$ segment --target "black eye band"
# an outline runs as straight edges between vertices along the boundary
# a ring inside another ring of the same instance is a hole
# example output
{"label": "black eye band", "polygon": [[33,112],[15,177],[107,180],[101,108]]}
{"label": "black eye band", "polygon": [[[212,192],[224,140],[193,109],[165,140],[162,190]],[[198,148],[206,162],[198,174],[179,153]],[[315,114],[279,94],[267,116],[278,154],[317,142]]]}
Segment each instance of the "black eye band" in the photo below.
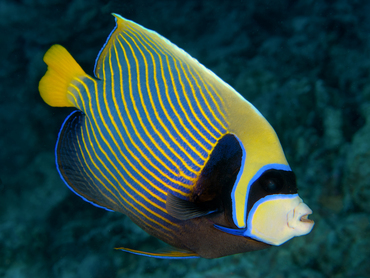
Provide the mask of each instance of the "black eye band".
{"label": "black eye band", "polygon": [[265,191],[269,194],[279,193],[279,191],[283,188],[284,184],[284,179],[282,175],[278,172],[267,172],[260,177],[260,184]]}
{"label": "black eye band", "polygon": [[277,194],[293,194],[297,193],[297,188],[295,175],[292,171],[288,171],[271,169],[265,172],[253,183],[249,192],[247,212],[249,212],[252,207],[259,199],[263,198],[268,195]]}

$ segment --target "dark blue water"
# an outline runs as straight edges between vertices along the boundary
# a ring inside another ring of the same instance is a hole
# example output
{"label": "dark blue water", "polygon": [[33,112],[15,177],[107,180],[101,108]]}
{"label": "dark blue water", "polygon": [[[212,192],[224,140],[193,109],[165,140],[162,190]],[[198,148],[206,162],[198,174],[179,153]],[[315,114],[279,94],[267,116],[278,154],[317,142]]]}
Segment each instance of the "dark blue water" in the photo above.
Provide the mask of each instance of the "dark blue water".
{"label": "dark blue water", "polygon": [[[242,1],[109,1],[87,0],[65,1],[0,0],[0,215],[0,277],[66,277],[92,278],[105,277],[228,277],[370,277],[370,76],[370,2],[365,0],[313,1],[272,1],[264,0]],[[128,246],[144,249],[154,249],[160,244],[122,215],[102,210],[92,206],[70,192],[59,177],[54,164],[54,146],[60,126],[72,109],[48,107],[38,94],[38,83],[47,68],[41,59],[46,50],[55,42],[64,45],[88,73],[92,74],[95,58],[115,24],[111,12],[117,13],[163,35],[195,57],[231,85],[257,107],[273,126],[278,134],[291,166],[297,176],[299,193],[314,212],[315,227],[309,235],[293,239],[279,247],[212,260],[202,259],[170,261],[141,257],[114,250],[113,247]]]}

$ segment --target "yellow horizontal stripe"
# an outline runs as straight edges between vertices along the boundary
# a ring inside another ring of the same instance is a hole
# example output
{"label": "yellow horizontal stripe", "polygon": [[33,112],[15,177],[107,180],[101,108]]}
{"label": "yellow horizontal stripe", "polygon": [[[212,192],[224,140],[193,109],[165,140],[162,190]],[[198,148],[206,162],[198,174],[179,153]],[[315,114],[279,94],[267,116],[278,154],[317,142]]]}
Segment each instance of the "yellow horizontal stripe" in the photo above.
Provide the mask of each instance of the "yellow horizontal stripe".
{"label": "yellow horizontal stripe", "polygon": [[[135,142],[130,135],[130,132],[125,124],[120,111],[119,107],[116,107],[121,123],[128,137],[131,142],[136,148],[140,154],[144,157],[146,156]],[[121,94],[121,98],[124,100],[124,96],[123,87],[122,69],[120,65],[118,56],[117,55],[118,65],[119,65],[120,81],[121,86],[120,88]],[[185,184],[173,179],[168,179],[178,184],[181,186],[186,188],[190,188],[192,186],[190,185]],[[128,72],[129,76],[129,80],[131,80],[131,74],[130,65],[128,61],[126,54],[125,57],[127,64],[129,68]],[[176,188],[169,185],[166,186],[170,188],[170,189],[181,194],[182,192],[181,190]],[[123,106],[127,115],[129,115],[127,104],[125,101],[123,101]],[[145,164],[147,161],[150,165],[154,165],[153,164],[150,160],[146,160],[145,162],[140,162],[142,166],[146,168]],[[136,130],[136,128],[134,128],[134,131],[136,135],[140,138],[143,144],[145,145],[145,143],[139,134]],[[122,137],[120,137],[121,139],[132,156],[136,157],[130,150],[127,146]],[[132,126],[135,127],[135,125],[131,118],[129,116],[127,117],[130,122]],[[154,178],[163,184],[163,180],[159,180],[157,176],[153,176],[153,178]],[[132,95],[132,88],[130,85],[130,94]],[[122,48],[123,48],[122,44],[118,41]],[[181,174],[185,174],[182,171]],[[152,186],[156,187],[154,184]],[[117,101],[114,102],[117,103]]]}
{"label": "yellow horizontal stripe", "polygon": [[[175,59],[179,61],[183,70],[189,81],[188,76],[185,72],[183,65],[186,64],[189,69],[190,74],[191,72],[189,65],[185,62],[185,64],[181,59],[177,59],[167,48],[168,45],[164,44],[160,36],[150,36],[158,43],[154,45],[158,46],[157,47],[161,46],[161,48],[169,54],[175,61]],[[215,103],[215,105],[218,109],[218,112],[225,117],[225,116],[220,108],[219,104],[214,98],[212,93],[210,93],[207,89],[207,91],[212,99]],[[139,35],[142,38],[140,30],[133,29],[130,25],[130,29],[136,31]],[[219,98],[223,106],[223,101],[218,94],[216,90],[215,93]],[[198,106],[203,115],[204,117],[205,115],[202,109]],[[225,128],[222,122],[219,122],[222,127]],[[218,118],[213,114],[216,120],[218,121]],[[208,103],[205,99],[204,101],[208,106]],[[202,91],[200,87],[198,91],[202,92]],[[209,108],[209,109],[212,113],[214,111]],[[215,126],[211,125],[217,130],[218,130]],[[149,40],[153,42],[150,38],[149,36]],[[193,79],[197,80],[195,79],[193,75],[192,74]],[[189,59],[194,59],[190,57],[189,57]],[[191,85],[190,81],[188,85]],[[202,93],[200,94],[204,98]],[[211,123],[212,124],[212,121],[208,121]],[[206,117],[208,120],[210,119]],[[194,70],[196,70],[195,67]],[[206,67],[205,70],[207,70]],[[207,88],[206,85],[205,88]],[[199,104],[199,102],[196,103]]]}
{"label": "yellow horizontal stripe", "polygon": [[[164,203],[165,201],[148,189],[147,186],[142,185],[141,182],[136,179],[126,168],[116,156],[115,156],[119,164],[121,165],[134,181],[140,185],[142,189],[149,193],[150,195]],[[103,88],[103,94],[105,102],[105,106],[108,112],[110,118],[116,129],[117,134],[119,134],[120,138],[123,140],[121,133],[115,123],[108,104],[106,90],[105,85]],[[102,116],[101,111],[99,105],[98,108],[101,119],[105,125],[112,139],[115,143],[122,156],[129,162],[129,161],[122,152],[120,147],[113,136],[105,122],[105,120]],[[119,111],[117,103],[115,96],[115,86],[113,78],[111,83],[112,89],[112,96],[114,100],[113,102],[115,103],[117,111]],[[166,192],[151,182],[144,176],[145,180],[155,188],[162,193],[166,195]],[[104,80],[107,80],[105,70],[105,63],[102,69]],[[109,60],[111,76],[113,76],[113,70],[111,62],[111,57]],[[166,213],[167,211],[162,207],[157,206],[153,204],[151,204]],[[98,90],[96,82],[94,82],[96,92]],[[133,190],[137,190],[130,186],[130,183],[126,181],[129,186]],[[158,178],[156,179],[163,184],[163,181]],[[181,185],[181,183],[174,180],[176,182]],[[120,70],[120,77],[122,73]],[[122,85],[122,79],[120,83]],[[111,55],[111,52],[108,53]],[[140,175],[139,171],[137,171]],[[167,179],[171,180],[170,178]],[[113,150],[110,151],[113,152]]]}
{"label": "yellow horizontal stripe", "polygon": [[[187,66],[189,71],[193,79],[196,83],[196,85],[201,93],[200,94],[209,111],[211,112],[213,117],[219,124],[222,128],[226,130],[226,128],[223,122],[219,120],[219,119],[215,114],[208,101],[205,97],[202,89],[198,82],[198,80],[193,74],[188,64]],[[196,70],[197,69],[193,69],[197,74],[208,94],[212,100],[214,105],[219,113],[223,118],[222,118],[225,122],[225,116],[223,112],[223,109],[221,109],[219,102],[216,101],[213,94],[208,90],[207,85],[208,83],[204,82],[204,81],[201,76]],[[208,121],[212,126],[215,130],[217,130],[220,134],[224,133],[218,129],[208,117],[207,116]],[[216,90],[215,93],[218,97]]]}
{"label": "yellow horizontal stripe", "polygon": [[[223,124],[214,113],[213,109],[210,106],[207,99],[204,96],[202,92],[203,92],[200,86],[199,85],[197,80],[192,73],[189,64],[185,63],[179,59],[178,60],[180,63],[184,73],[187,76],[185,69],[183,67],[184,63],[186,65],[193,79],[196,83],[199,90],[201,96],[208,109],[212,114],[214,118],[222,127],[226,129],[224,125]],[[210,97],[214,102],[216,107],[218,108],[218,112],[224,117],[225,117],[220,108],[219,103],[216,102],[212,93],[208,90],[206,85],[204,81],[194,67],[192,67],[193,70],[198,73],[199,79],[203,82],[204,86]],[[176,59],[170,51],[168,51],[166,45],[164,45],[160,39],[154,39],[158,47],[162,49],[172,57],[175,62]],[[203,109],[200,109],[210,124],[218,131],[222,134],[222,132],[213,125],[211,120],[203,113]],[[197,102],[199,108],[200,104],[197,97],[194,93],[193,94]],[[217,94],[217,92],[214,93]]]}
{"label": "yellow horizontal stripe", "polygon": [[[159,122],[164,130],[166,131],[167,135],[171,138],[172,142],[177,143],[179,148],[182,149],[182,147],[172,135],[161,119],[158,114],[157,109],[154,103],[152,93],[150,88],[149,83],[148,63],[146,57],[139,46],[137,44],[135,40],[127,34],[126,35],[130,37],[141,54],[145,65],[145,81],[146,87],[151,105],[156,118]],[[156,125],[154,125],[151,117],[145,108],[144,110],[149,122],[154,131],[169,150],[171,150],[172,154],[176,156],[179,160],[184,161],[177,153],[170,144],[157,129]],[[144,108],[146,106],[143,101],[141,86],[139,75],[139,70],[138,73],[138,81],[141,104]],[[164,150],[163,155],[174,164],[176,165],[176,163]],[[157,90],[159,90],[156,78],[156,66],[153,67],[154,72],[153,73],[156,84]],[[134,52],[130,44],[125,40],[128,44],[133,54]],[[135,56],[136,65],[138,70],[138,62]],[[189,171],[192,172],[192,168],[188,168]],[[120,71],[122,70],[120,64],[119,65]],[[188,176],[190,179],[194,179],[192,177]],[[147,48],[143,45],[142,45],[145,49]],[[186,175],[185,172],[181,174]],[[132,33],[136,38],[136,35]],[[176,166],[179,168],[179,165]]]}
{"label": "yellow horizontal stripe", "polygon": [[[212,145],[211,141],[202,133],[200,131],[194,124],[192,120],[189,117],[187,112],[182,105],[179,105],[181,111],[194,130],[196,130],[198,135],[200,135],[208,144]],[[194,117],[194,119],[197,119],[196,115],[197,115],[193,110],[187,95],[184,84],[182,80],[180,72],[177,66],[177,62],[176,62],[175,58],[173,58],[178,77],[182,90],[183,94],[185,97],[187,101],[187,103],[189,107],[193,113]],[[135,40],[127,33],[125,34],[132,39],[137,47],[141,53],[146,65],[146,60],[143,53],[142,53],[141,49],[137,44]],[[177,93],[177,88],[175,85],[176,91],[175,89],[177,101],[181,104],[178,92]],[[195,138],[193,138],[198,144],[198,145],[202,146],[202,143]],[[130,29],[130,33],[132,34],[136,37],[137,41],[139,41],[136,35]],[[196,121],[200,124],[207,130],[204,126],[201,121]],[[203,148],[204,151],[208,151],[206,150]],[[144,46],[143,44],[140,45]]]}
{"label": "yellow horizontal stripe", "polygon": [[[93,142],[91,140],[90,134],[88,130],[87,122],[85,122],[85,129],[87,133],[90,144],[95,156],[105,169],[116,182],[127,196],[146,211],[149,212],[149,215],[154,215],[171,225],[173,223],[159,215],[150,209],[131,195],[120,183],[108,168],[97,154],[95,150]],[[148,216],[148,214],[139,209],[130,202],[125,198],[123,196],[112,182],[109,180],[95,163],[92,158],[90,152],[85,144],[85,149],[89,156],[91,161],[98,170],[103,177],[107,180],[111,187],[115,189],[115,190],[119,195],[120,199],[125,201],[125,203],[130,205],[133,209],[150,221],[167,230],[170,231],[168,228],[152,218]],[[102,183],[102,184],[113,196],[117,196],[116,195]],[[93,135],[96,142],[97,142],[96,135],[92,128]],[[105,156],[108,159],[106,154],[100,147],[99,149]],[[91,127],[91,122],[90,125]]]}
{"label": "yellow horizontal stripe", "polygon": [[[79,156],[77,154],[76,156],[80,165],[81,165],[84,175],[82,172],[78,166],[77,167],[79,171],[82,176],[87,176],[92,181],[96,191],[97,189],[102,196],[103,196],[112,203],[116,205],[117,206],[118,204],[113,200],[105,194],[100,190],[99,186],[96,185],[91,176],[85,169],[83,166],[84,165],[85,165],[89,167],[84,156],[83,152],[81,152],[80,151],[82,150],[79,140],[76,140],[78,144],[79,148],[77,149],[75,144],[73,141],[73,147],[76,154],[79,153],[79,152],[81,153],[82,157],[84,160],[84,162],[81,161]],[[77,101],[74,95],[73,94],[71,95],[75,102],[77,103]],[[90,184],[89,183],[90,188],[94,188],[90,186]],[[116,199],[119,201],[120,201],[118,198]]]}
{"label": "yellow horizontal stripe", "polygon": [[[89,157],[89,159],[93,165],[100,173],[112,186],[117,192],[120,196],[120,198],[116,195],[107,187],[105,185],[96,175],[92,169],[90,167],[88,162],[87,161],[83,151],[80,152],[84,161],[84,163],[80,165],[85,165],[93,175],[108,192],[115,196],[118,202],[125,208],[127,207],[120,201],[123,200],[127,203],[129,203],[127,201],[120,193],[117,189],[104,174],[100,169],[95,163],[88,149],[84,134],[85,133],[81,132],[81,139],[83,143],[82,147],[78,139],[77,141],[79,146],[80,151],[81,150],[85,149],[87,154]],[[88,119],[85,119],[85,129],[87,133],[88,136],[88,140],[89,144],[93,150],[95,155],[103,165],[104,165],[97,155],[88,130],[87,122],[89,122],[92,129],[93,130],[91,123]],[[79,93],[80,98],[81,96],[79,88],[72,85],[76,90]],[[82,102],[84,107],[85,107],[83,99],[81,97],[81,102]],[[110,200],[112,200],[105,195],[104,193],[103,196]]]}
{"label": "yellow horizontal stripe", "polygon": [[[85,164],[89,169],[90,171],[94,176],[104,187],[104,188],[114,196],[115,196],[122,206],[124,208],[128,211],[134,215],[136,214],[120,201],[122,200],[131,207],[138,213],[145,217],[143,218],[138,218],[145,222],[147,222],[146,224],[154,229],[156,229],[150,223],[151,222],[156,224],[160,226],[165,229],[167,228],[159,223],[153,219],[148,217],[145,213],[138,209],[122,195],[108,178],[102,173],[100,169],[95,163],[86,145],[86,141],[84,137],[83,133],[81,133],[84,146],[85,149],[88,155],[90,160],[95,167],[109,184],[116,190],[120,197],[119,199],[108,187],[105,186],[105,185],[94,173],[89,166],[89,165],[84,157],[85,163]],[[101,160],[97,155],[94,149],[94,147],[88,130],[87,121],[85,121],[85,129],[87,133],[88,137],[88,139],[96,157],[100,162],[103,166],[104,164]],[[132,200],[139,204],[141,204],[140,203],[124,190],[125,192],[130,198]],[[144,220],[146,219],[149,220],[149,223]],[[90,125],[91,127],[91,122]]]}
{"label": "yellow horizontal stripe", "polygon": [[[142,188],[153,196],[159,200],[164,203],[165,200],[154,194],[147,187],[137,180],[121,161],[113,152],[113,150],[111,150],[120,165],[131,178],[137,182],[140,186]],[[112,118],[113,118],[110,112],[109,105],[108,108],[109,116],[114,124],[117,133],[120,137],[124,145],[129,152],[137,162],[142,165],[144,169],[151,173],[143,164],[137,156],[128,148],[127,144],[121,134],[121,132]],[[166,191],[165,191],[157,186],[137,169],[133,164],[129,163],[133,168],[137,170],[135,172],[139,174],[144,180],[159,192],[166,195]],[[120,153],[125,160],[129,162],[129,159],[125,156],[121,150],[121,148],[116,141],[111,133],[110,135],[114,141]],[[96,91],[98,90],[96,81],[90,77],[88,77],[94,84],[94,90]],[[174,191],[180,193],[183,192],[175,188],[174,187]],[[117,111],[121,120],[123,121],[122,117],[120,114],[119,109]],[[126,126],[122,123],[125,128],[126,133],[129,135]],[[162,183],[164,182],[156,178],[157,182],[158,181]],[[118,109],[116,101],[115,100],[116,109]],[[94,121],[96,126],[98,127],[97,123]],[[105,120],[101,117],[103,122]],[[81,79],[80,82],[84,82]],[[115,93],[113,90],[113,94]],[[107,131],[110,132],[110,130]],[[92,106],[91,109],[92,111]],[[132,141],[131,137],[130,138]]]}
{"label": "yellow horizontal stripe", "polygon": [[[92,129],[94,136],[95,140],[98,144],[100,150],[104,155],[110,164],[116,171],[122,179],[132,190],[146,201],[155,207],[156,207],[166,213],[166,211],[164,208],[153,202],[131,185],[116,167],[109,157],[107,153],[101,148],[96,137],[94,130]],[[120,184],[120,188],[125,191],[126,194],[132,197],[125,189],[116,178],[115,176],[98,156],[94,150],[95,154],[106,170],[109,174],[113,177],[117,184]],[[105,143],[108,147],[110,151],[116,158],[118,160],[102,132],[101,131],[96,122],[95,122],[101,137]],[[137,203],[141,203],[140,204],[154,215],[170,224],[173,223],[152,211],[140,202]],[[98,99],[96,99],[97,103],[98,112],[107,130],[109,130],[102,116],[100,107]],[[83,85],[90,100],[90,107],[92,111],[91,99],[91,95],[88,88],[84,82],[81,83]],[[158,200],[158,196],[153,194],[151,191],[148,190],[146,191]],[[112,184],[112,185],[118,192],[118,189]],[[104,69],[103,65],[103,74],[105,74]],[[94,89],[97,93],[97,88]],[[95,94],[97,98],[99,95]],[[92,148],[95,149],[93,145],[92,144]],[[96,85],[96,81],[94,84]]]}
{"label": "yellow horizontal stripe", "polygon": [[[162,77],[166,86],[166,95],[169,103],[176,116],[179,120],[180,124],[182,125],[185,130],[188,130],[182,118],[177,111],[168,93],[167,83],[167,79],[166,79],[164,74],[162,74]],[[159,49],[161,53],[165,56],[168,70],[170,76],[170,80],[177,100],[180,104],[179,95],[174,79],[174,78],[170,65],[168,56],[163,52]],[[205,159],[208,157],[201,153],[189,142],[182,136],[183,140],[187,141],[189,143],[188,145],[194,153],[195,153],[201,158]],[[188,134],[194,141],[199,143],[200,144],[198,144],[202,149],[203,151],[207,153],[207,150],[202,147],[197,139],[195,137],[190,131]],[[158,55],[159,57],[158,51],[154,50]],[[162,60],[160,57],[161,63],[162,65]],[[163,68],[162,66],[161,69]]]}
{"label": "yellow horizontal stripe", "polygon": [[[119,205],[114,201],[114,200],[109,197],[100,189],[98,185],[96,185],[93,179],[83,166],[84,165],[86,165],[97,181],[98,180],[104,187],[104,185],[101,181],[94,173],[89,166],[86,160],[85,156],[83,152],[81,152],[82,148],[80,143],[79,140],[76,140],[78,144],[78,150],[75,145],[76,144],[73,144],[74,148],[74,150],[76,154],[80,152],[84,162],[81,161],[79,156],[77,156],[77,158],[82,168],[85,175],[88,176],[93,183],[93,188],[89,183],[90,188],[92,188],[99,192],[99,194],[112,203],[117,206]],[[120,200],[115,194],[111,194],[116,197],[117,201],[124,207],[125,207],[123,203]],[[82,134],[82,140],[85,148],[87,146]],[[82,174],[81,170],[80,173]],[[104,207],[104,204],[100,204],[103,205]],[[83,196],[86,197],[88,196]]]}
{"label": "yellow horizontal stripe", "polygon": [[[166,222],[172,225],[175,224],[168,220],[164,218],[153,211],[137,200],[125,189],[111,172],[95,151],[95,149],[90,137],[87,125],[86,130],[88,134],[91,147],[94,151],[95,155],[99,161],[115,181],[119,184],[121,189],[135,202],[140,206],[152,214],[156,216]],[[106,152],[103,150],[98,142],[94,129],[92,126],[91,121],[89,121],[91,129],[93,133],[94,138],[100,150],[106,158],[119,174],[121,177],[132,190],[140,196],[140,195],[138,191],[130,185],[127,181],[121,174],[112,162]],[[81,80],[79,80],[84,87],[89,100],[90,106],[90,111],[93,112],[90,93],[85,83]],[[94,121],[96,126],[104,142],[107,144],[107,142],[95,120]],[[78,87],[75,87],[80,97],[85,110],[86,109],[81,93]],[[151,220],[164,229],[169,229],[158,222],[153,219]],[[123,198],[116,187],[108,180],[111,185],[119,194],[121,198]],[[153,203],[147,197],[141,196],[146,201],[149,203]],[[94,165],[105,178],[105,176],[95,164]],[[143,214],[147,219],[151,219],[145,214]],[[134,207],[138,212],[142,213],[141,210],[138,210]],[[110,190],[109,191],[113,196],[114,194]]]}
{"label": "yellow horizontal stripe", "polygon": [[[213,122],[209,119],[208,115],[204,113],[204,109],[202,108],[192,83],[190,80],[188,75],[185,70],[181,61],[177,59],[170,53],[169,53],[173,58],[173,59],[176,64],[179,63],[183,73],[190,87],[197,106],[199,110],[203,116],[212,127],[216,130],[218,129],[214,127]],[[200,125],[202,126],[204,130],[208,131],[208,132],[212,138],[213,138],[217,141],[218,138],[204,125],[203,121],[199,120]],[[200,118],[199,117],[192,107],[189,98],[187,94],[185,94],[185,97],[188,103],[189,108],[190,108],[194,115],[197,115],[198,120]],[[207,142],[212,146],[216,143],[213,143],[209,140],[207,138]],[[199,93],[202,94],[202,90],[199,90]],[[181,84],[183,84],[182,82],[181,80]]]}
{"label": "yellow horizontal stripe", "polygon": [[[151,90],[149,89],[148,88],[149,98],[154,112],[157,119],[161,126],[166,132],[171,139],[174,144],[185,154],[187,154],[187,152],[177,139],[175,138],[164,123],[162,119],[159,115],[157,111],[157,109],[153,99]],[[153,64],[153,76],[155,81],[155,85],[158,97],[159,102],[162,109],[166,115],[166,118],[170,119],[170,116],[164,106],[161,95],[160,94],[160,90],[158,85],[157,74],[157,66],[154,58],[151,52],[143,45],[143,46],[151,56]],[[194,173],[194,170],[185,162],[181,156],[179,156],[177,152],[171,147],[171,149],[176,157],[184,163],[184,167],[189,171]],[[174,131],[178,134],[178,137],[180,137],[180,132],[175,126],[173,122],[170,122]],[[193,161],[195,165],[200,166],[195,160],[195,162]],[[123,50],[123,47],[119,40],[117,41],[119,42]],[[139,36],[141,36],[140,33]]]}
{"label": "yellow horizontal stripe", "polygon": [[[153,145],[157,145],[158,143],[152,137],[147,130],[143,122],[140,114],[138,110],[135,98],[133,95],[132,86],[131,66],[127,58],[126,50],[122,48],[125,58],[128,68],[129,80],[130,96],[133,106],[135,112],[139,120],[141,126],[148,138],[152,141]],[[142,99],[142,94],[140,82],[140,75],[138,62],[133,50],[130,44],[126,40],[126,44],[129,46],[135,60],[136,65],[136,69],[138,88],[141,100],[141,104],[145,107]],[[175,179],[174,179],[167,175],[153,163],[149,160],[146,161],[155,169],[169,180],[173,182],[182,186],[186,187],[189,185],[182,183]],[[168,167],[163,162],[148,146],[147,149],[150,153],[156,160],[160,164],[164,166],[168,170],[174,174],[177,175]],[[116,53],[117,63],[119,67],[120,77],[122,76],[122,70],[120,65],[118,56],[116,48],[114,47]],[[136,132],[136,128],[134,128],[135,132],[140,140],[145,147],[145,140],[144,140],[140,133]],[[123,98],[123,89],[121,86],[121,93]],[[120,44],[122,46],[119,40],[117,40]],[[122,78],[120,83],[122,84]],[[157,148],[159,151],[161,149]],[[130,122],[133,124],[133,121]]]}
{"label": "yellow horizontal stripe", "polygon": [[[202,157],[202,155],[195,149],[193,145],[191,145],[178,129],[175,123],[173,122],[172,117],[168,112],[163,103],[162,98],[159,94],[158,96],[158,100],[159,98],[160,105],[166,115],[167,120],[169,121],[172,127],[178,135],[184,142],[188,142],[190,144],[186,145],[195,153],[200,157]],[[182,120],[179,116],[171,101],[169,94],[169,91],[166,78],[165,77],[162,65],[163,63],[162,59],[157,51],[149,44],[148,44],[157,55],[159,58],[161,66],[160,64],[159,68],[161,69],[161,74],[163,81],[165,89],[165,94],[170,105],[176,116],[182,124],[183,126]],[[181,147],[181,150],[185,153],[189,155],[189,157],[196,166],[200,167],[203,165],[201,164],[200,164],[187,152],[185,148]],[[158,92],[160,92],[159,88],[157,86],[157,88]],[[154,60],[153,58],[153,63],[155,64]],[[120,36],[123,38],[122,34]],[[155,65],[155,67],[159,67],[158,66]],[[183,128],[186,130],[186,127]],[[156,87],[157,83],[156,81]]]}
{"label": "yellow horizontal stripe", "polygon": [[[218,111],[222,117],[222,118],[225,123],[227,118],[226,116],[223,112],[223,110],[220,106],[220,102],[221,102],[221,106],[224,107],[225,103],[223,99],[219,94],[218,92],[213,86],[211,82],[206,82],[202,77],[200,73],[194,68],[193,69],[194,71],[197,75],[199,79],[202,83],[208,94],[211,98],[214,104],[218,109]],[[222,123],[224,122],[219,121],[218,117],[217,117],[214,115],[215,118],[222,127],[226,130],[228,128]],[[208,89],[208,85],[209,86],[213,89],[213,93]],[[217,96],[219,100],[220,101],[215,101],[217,100],[213,97],[216,96]],[[191,71],[191,70],[188,65],[189,71],[190,73]],[[198,82],[197,85],[199,86]],[[195,78],[194,78],[195,80],[197,79]]]}
{"label": "yellow horizontal stripe", "polygon": [[[107,100],[106,87],[105,85],[107,81],[105,69],[105,62],[102,67],[103,79],[103,89],[104,103],[108,113],[108,115],[117,133],[124,144],[127,150],[129,150],[121,134],[121,132],[117,126],[114,120]],[[166,201],[153,194],[153,192],[149,190],[146,186],[142,185],[140,181],[136,179],[116,155],[109,143],[105,140],[106,144],[117,161],[120,165],[130,177],[146,191],[151,195],[157,198],[163,203]],[[98,94],[96,93],[96,99],[98,111],[100,117],[103,124],[105,128],[109,134],[111,139],[112,139],[121,155],[128,163],[129,159],[125,156],[115,138],[106,123],[105,119],[102,114],[98,97]],[[165,194],[165,191],[150,182],[140,171],[136,171],[141,177],[152,185],[152,187],[163,194]],[[96,81],[91,78],[91,79],[94,84],[95,92],[99,92]],[[115,94],[114,81],[112,78],[112,98]],[[116,100],[113,101],[118,114],[119,112],[118,104]],[[161,180],[157,178],[158,182],[162,182]],[[103,136],[100,130],[99,131],[102,137]],[[131,163],[129,164],[136,169]],[[126,181],[128,185],[131,183]],[[138,162],[142,165],[143,163]],[[120,173],[120,171],[117,172]]]}
{"label": "yellow horizontal stripe", "polygon": [[[183,67],[183,62],[172,54],[168,49],[162,46],[163,53],[166,57],[165,51],[170,56],[171,56],[175,66],[179,79],[179,81],[181,85],[186,99],[189,107],[191,110],[193,114],[196,119],[199,119],[198,115],[194,110],[189,99],[187,92],[185,92],[185,87],[181,77],[180,71],[178,67],[178,63],[180,65],[182,72],[184,75],[190,87],[198,108],[200,110],[204,117],[212,126],[212,123],[204,113],[193,86],[189,78],[189,77]],[[202,121],[198,121],[205,130],[207,130],[210,135],[215,139],[217,139],[214,135],[214,134],[209,131],[203,123]],[[202,136],[210,145],[214,145],[215,144],[208,140],[198,129],[198,131]],[[159,44],[160,46],[159,42],[157,45],[158,49],[160,49]],[[202,93],[201,89],[199,93]]]}

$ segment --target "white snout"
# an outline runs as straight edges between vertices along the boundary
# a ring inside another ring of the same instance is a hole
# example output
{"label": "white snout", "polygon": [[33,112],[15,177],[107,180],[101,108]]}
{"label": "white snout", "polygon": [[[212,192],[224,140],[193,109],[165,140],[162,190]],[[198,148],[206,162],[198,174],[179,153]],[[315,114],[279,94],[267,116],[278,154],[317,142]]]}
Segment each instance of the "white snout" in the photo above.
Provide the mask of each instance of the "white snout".
{"label": "white snout", "polygon": [[315,222],[310,219],[308,219],[308,215],[312,214],[312,210],[304,203],[302,202],[297,206],[293,209],[294,210],[289,211],[287,219],[288,219],[288,226],[295,231],[295,236],[299,236],[308,234],[312,229]]}

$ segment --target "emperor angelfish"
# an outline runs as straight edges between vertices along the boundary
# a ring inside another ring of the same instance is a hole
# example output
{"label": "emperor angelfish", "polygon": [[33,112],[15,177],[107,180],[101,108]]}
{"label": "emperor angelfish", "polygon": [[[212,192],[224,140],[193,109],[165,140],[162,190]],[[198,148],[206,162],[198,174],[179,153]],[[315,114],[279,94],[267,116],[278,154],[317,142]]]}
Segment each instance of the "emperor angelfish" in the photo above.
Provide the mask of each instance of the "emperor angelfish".
{"label": "emperor angelfish", "polygon": [[259,111],[231,87],[185,52],[160,35],[114,13],[116,25],[96,59],[95,68],[95,78],[85,73],[64,47],[55,44],[45,53],[44,60],[49,67],[38,85],[41,96],[49,106],[78,108],[64,122],[59,134],[55,151],[57,168],[62,179],[70,189],[84,200],[104,209],[123,213],[147,232],[174,247],[171,251],[161,253],[140,251],[123,247],[118,249],[132,253],[159,258],[190,258],[199,257],[212,258],[261,249],[274,245],[280,245],[295,236],[305,235],[310,232],[314,224],[307,216],[312,212],[297,194],[295,176],[288,164],[276,133]]}

